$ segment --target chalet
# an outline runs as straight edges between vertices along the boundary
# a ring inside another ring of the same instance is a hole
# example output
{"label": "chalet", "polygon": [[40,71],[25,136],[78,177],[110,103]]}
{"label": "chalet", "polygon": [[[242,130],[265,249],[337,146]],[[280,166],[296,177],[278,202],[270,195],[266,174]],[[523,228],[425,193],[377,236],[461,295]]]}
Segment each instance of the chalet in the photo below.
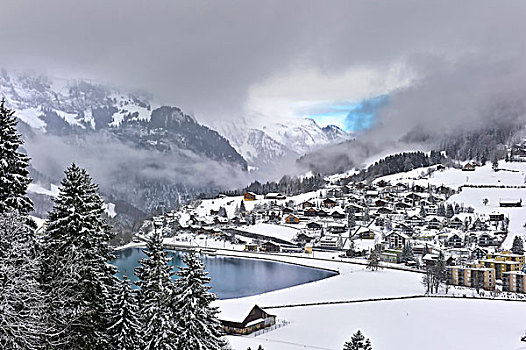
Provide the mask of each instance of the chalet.
{"label": "chalet", "polygon": [[455,248],[459,248],[463,247],[463,241],[461,237],[458,234],[454,233],[447,238],[446,242],[446,246]]}
{"label": "chalet", "polygon": [[286,196],[280,193],[268,193],[265,195],[265,199],[274,200],[282,200],[286,199]]}
{"label": "chalet", "polygon": [[304,210],[304,215],[307,216],[317,216],[318,214],[318,210],[315,209],[317,208],[312,207],[310,207]]}
{"label": "chalet", "polygon": [[422,196],[418,194],[413,192],[414,193],[407,194],[405,198],[415,202],[421,201],[423,197]]}
{"label": "chalet", "polygon": [[238,310],[239,306],[235,304],[235,308],[231,308],[232,310],[228,311],[222,310],[219,316],[223,331],[227,334],[247,335],[255,331],[273,326],[276,321],[276,316],[269,314],[255,304],[248,314],[240,314]]}
{"label": "chalet", "polygon": [[404,183],[400,182],[396,184],[397,190],[400,191],[404,191],[408,190],[408,185]]}
{"label": "chalet", "polygon": [[261,244],[260,250],[266,252],[280,252],[280,245],[277,244],[269,241],[268,241]]}
{"label": "chalet", "polygon": [[408,236],[412,236],[414,233],[414,231],[412,227],[403,223],[397,223],[394,228],[394,231],[402,233]]}
{"label": "chalet", "polygon": [[449,220],[448,225],[449,228],[458,229],[462,227],[463,225],[463,221],[459,218],[456,216]]}
{"label": "chalet", "polygon": [[477,242],[479,246],[484,247],[491,246],[495,244],[495,237],[490,234],[485,232],[485,233],[480,234],[477,239]]}
{"label": "chalet", "polygon": [[330,214],[331,217],[335,219],[343,219],[347,216],[346,215],[343,211],[343,210],[339,208],[335,208]]}
{"label": "chalet", "polygon": [[306,225],[309,230],[321,230],[322,226],[319,222],[313,221],[310,222],[306,224],[308,225]]}
{"label": "chalet", "polygon": [[248,224],[247,223],[247,222],[244,218],[240,217],[235,217],[237,218],[234,218],[232,222],[236,225],[240,226]]}
{"label": "chalet", "polygon": [[522,199],[509,199],[505,200],[500,200],[499,203],[500,207],[522,207]]}
{"label": "chalet", "polygon": [[471,163],[467,163],[462,167],[462,171],[474,171],[476,166],[474,166],[476,165]]}
{"label": "chalet", "polygon": [[329,224],[328,229],[331,232],[335,234],[338,234],[343,233],[347,231],[347,228],[346,224],[340,223],[335,223],[337,222]]}
{"label": "chalet", "polygon": [[375,206],[379,207],[383,207],[388,205],[388,201],[387,201],[383,199],[378,199],[373,202]]}
{"label": "chalet", "polygon": [[252,192],[248,192],[244,194],[244,200],[247,201],[252,201],[256,200],[256,194]]}
{"label": "chalet", "polygon": [[329,198],[323,200],[322,205],[327,208],[332,208],[336,206],[337,202]]}
{"label": "chalet", "polygon": [[228,224],[229,221],[228,218],[224,217],[215,217],[214,219],[214,223],[217,225],[224,225]]}
{"label": "chalet", "polygon": [[[439,254],[432,254],[430,253],[423,256],[422,260],[424,263],[426,267],[428,267],[435,266],[439,258]],[[449,257],[444,257],[444,258],[446,265],[451,265],[455,262],[453,257],[451,256],[447,256]]]}
{"label": "chalet", "polygon": [[415,185],[410,189],[414,192],[422,193],[427,191],[427,188],[420,185]]}
{"label": "chalet", "polygon": [[487,230],[487,224],[479,217],[473,222],[471,226],[471,230],[481,230],[479,231]]}
{"label": "chalet", "polygon": [[285,222],[288,224],[299,224],[299,217],[296,216],[292,214],[290,214],[285,218]]}
{"label": "chalet", "polygon": [[390,183],[382,179],[383,180],[378,181],[376,184],[377,186],[382,188],[387,186],[391,184]]}
{"label": "chalet", "polygon": [[393,210],[387,207],[380,207],[376,212],[376,213],[384,215],[392,214],[393,212]]}
{"label": "chalet", "polygon": [[417,215],[414,215],[410,216],[405,220],[406,224],[407,224],[413,227],[416,226],[420,226],[424,225],[424,219],[421,217]]}
{"label": "chalet", "polygon": [[387,249],[380,253],[380,261],[392,263],[399,263],[401,262],[402,250],[392,249]]}
{"label": "chalet", "polygon": [[323,237],[322,237],[319,242],[319,246],[322,248],[333,249],[341,249],[342,247],[342,237],[338,235],[327,235]]}
{"label": "chalet", "polygon": [[314,203],[313,203],[310,201],[304,201],[301,205],[302,209],[305,209],[311,207],[315,207]]}
{"label": "chalet", "polygon": [[364,211],[364,207],[360,205],[352,203],[347,206],[348,211],[349,210],[350,210],[354,211],[354,213],[360,213]]}
{"label": "chalet", "polygon": [[438,217],[434,216],[432,217],[428,217],[426,220],[426,227],[431,230],[439,230],[442,226],[442,222]]}
{"label": "chalet", "polygon": [[479,247],[476,247],[471,253],[471,259],[475,260],[479,260],[484,259],[487,257],[487,251]]}
{"label": "chalet", "polygon": [[258,249],[258,245],[256,244],[246,244],[245,247],[245,251],[257,251]]}
{"label": "chalet", "polygon": [[317,211],[317,216],[321,217],[325,217],[328,216],[328,212],[324,209],[322,208]]}
{"label": "chalet", "polygon": [[289,214],[294,212],[294,210],[293,209],[289,207],[286,207],[282,209],[282,213],[285,214]]}
{"label": "chalet", "polygon": [[374,239],[375,237],[375,232],[369,229],[365,229],[367,230],[360,231],[359,234],[360,238],[363,239]]}
{"label": "chalet", "polygon": [[436,193],[442,194],[443,195],[447,195],[454,192],[454,190],[452,188],[442,185],[440,186],[439,186],[435,189]]}
{"label": "chalet", "polygon": [[405,245],[407,240],[408,241],[409,240],[409,236],[403,233],[393,231],[386,236],[385,239],[388,244],[389,249],[402,249]]}
{"label": "chalet", "polygon": [[503,221],[505,217],[504,214],[499,212],[494,211],[489,214],[489,220],[493,222]]}
{"label": "chalet", "polygon": [[314,238],[304,233],[299,233],[296,237],[295,241],[302,244],[310,243],[312,240]]}
{"label": "chalet", "polygon": [[424,209],[427,215],[436,215],[438,210],[438,206],[433,204],[425,204],[424,207]]}
{"label": "chalet", "polygon": [[408,203],[402,202],[396,202],[394,206],[396,210],[412,209],[412,205]]}

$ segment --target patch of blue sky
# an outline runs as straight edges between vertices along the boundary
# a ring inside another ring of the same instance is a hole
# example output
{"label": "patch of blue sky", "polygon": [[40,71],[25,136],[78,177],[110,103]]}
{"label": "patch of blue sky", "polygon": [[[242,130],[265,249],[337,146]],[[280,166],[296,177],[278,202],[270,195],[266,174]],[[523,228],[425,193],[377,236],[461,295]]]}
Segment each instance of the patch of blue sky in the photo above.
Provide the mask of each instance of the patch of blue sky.
{"label": "patch of blue sky", "polygon": [[376,116],[379,110],[388,104],[389,99],[387,95],[382,95],[374,98],[358,102],[336,102],[317,105],[306,114],[322,126],[332,124],[336,125],[345,130],[351,132],[359,132],[367,130],[373,127],[376,121]]}

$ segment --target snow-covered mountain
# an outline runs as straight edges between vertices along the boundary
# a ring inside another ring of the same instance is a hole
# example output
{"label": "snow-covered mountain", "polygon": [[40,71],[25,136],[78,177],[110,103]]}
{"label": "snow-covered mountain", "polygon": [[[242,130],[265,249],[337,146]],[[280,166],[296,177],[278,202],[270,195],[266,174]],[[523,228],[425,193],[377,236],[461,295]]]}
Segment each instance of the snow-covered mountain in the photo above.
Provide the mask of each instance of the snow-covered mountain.
{"label": "snow-covered mountain", "polygon": [[296,158],[323,146],[347,140],[353,136],[333,124],[322,128],[311,118],[283,118],[279,121],[271,120],[262,116],[252,116],[230,123],[211,123],[210,126],[216,129],[227,138],[236,149],[247,161],[251,166],[258,167],[271,164],[283,158]]}
{"label": "snow-covered mountain", "polygon": [[16,111],[18,117],[38,132],[62,136],[75,134],[80,135],[104,130],[116,136],[123,141],[130,142],[138,147],[163,151],[189,150],[195,153],[217,161],[231,162],[246,170],[246,163],[225,138],[213,130],[201,124],[193,117],[186,114],[178,107],[160,106],[152,106],[149,98],[146,94],[124,92],[86,81],[69,81],[25,74],[10,74],[3,70],[0,74],[0,93],[6,100],[8,106]]}
{"label": "snow-covered mountain", "polygon": [[0,73],[0,96],[5,98],[7,106],[15,111],[20,121],[18,126],[26,141],[25,147],[32,160],[32,177],[44,187],[58,183],[65,167],[75,161],[88,168],[106,196],[117,204],[116,212],[129,211],[121,203],[148,213],[160,207],[173,207],[182,200],[194,198],[197,194],[230,185],[247,170],[247,163],[225,138],[217,132],[203,125],[177,107],[153,105],[149,96],[143,93],[127,92],[82,80],[73,81],[26,74],[9,73],[2,69]]}

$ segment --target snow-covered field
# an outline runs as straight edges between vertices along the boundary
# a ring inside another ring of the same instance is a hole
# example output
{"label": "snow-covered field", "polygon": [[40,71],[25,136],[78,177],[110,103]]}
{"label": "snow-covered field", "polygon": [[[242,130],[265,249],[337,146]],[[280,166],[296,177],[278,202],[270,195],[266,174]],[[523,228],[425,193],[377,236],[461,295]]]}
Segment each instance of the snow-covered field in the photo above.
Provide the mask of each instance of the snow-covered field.
{"label": "snow-covered field", "polygon": [[526,329],[526,302],[516,302],[475,300],[439,299],[427,298],[421,299],[382,301],[365,303],[289,308],[268,310],[291,322],[286,326],[256,337],[227,337],[234,349],[244,350],[249,346],[255,350],[259,343],[267,350],[328,349],[342,349],[344,344],[356,330],[361,329],[364,334],[371,339],[374,350],[422,349],[431,350],[512,350],[526,349],[526,343],[521,342],[520,338]]}

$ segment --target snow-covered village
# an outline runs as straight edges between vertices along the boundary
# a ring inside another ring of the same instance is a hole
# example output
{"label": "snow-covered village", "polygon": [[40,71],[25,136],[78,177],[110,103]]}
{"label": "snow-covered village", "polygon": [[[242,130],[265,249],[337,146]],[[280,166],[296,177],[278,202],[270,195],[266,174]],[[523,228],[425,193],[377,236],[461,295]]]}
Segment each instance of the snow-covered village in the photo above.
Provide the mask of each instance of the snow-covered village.
{"label": "snow-covered village", "polygon": [[526,349],[526,39],[526,3],[489,1],[360,1],[356,0],[214,1],[20,1],[4,0],[0,25],[0,350],[509,350]]}

